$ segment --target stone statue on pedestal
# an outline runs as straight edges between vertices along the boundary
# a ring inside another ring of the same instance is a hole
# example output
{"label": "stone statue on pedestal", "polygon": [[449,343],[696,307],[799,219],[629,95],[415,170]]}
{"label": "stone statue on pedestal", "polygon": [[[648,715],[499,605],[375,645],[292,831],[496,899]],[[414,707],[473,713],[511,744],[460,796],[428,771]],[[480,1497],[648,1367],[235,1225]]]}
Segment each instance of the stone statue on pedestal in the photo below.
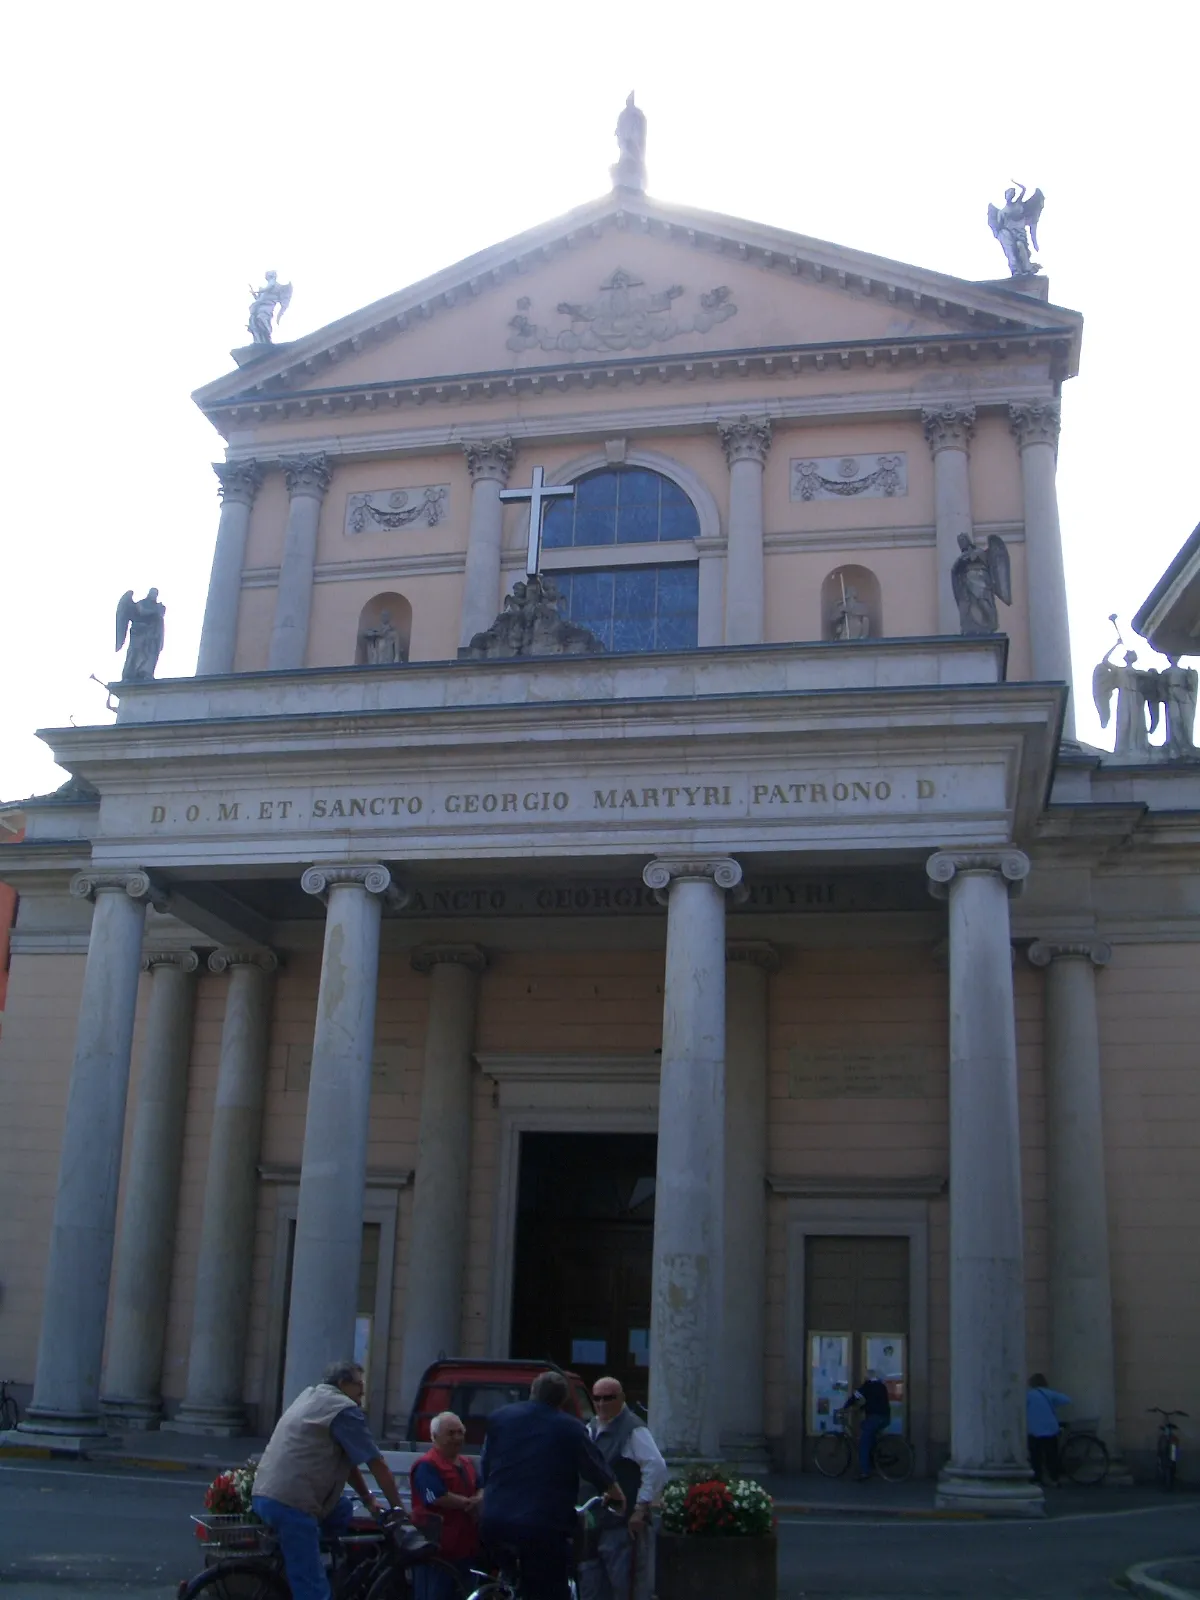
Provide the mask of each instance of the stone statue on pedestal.
{"label": "stone statue on pedestal", "polygon": [[273,331],[290,303],[293,291],[291,284],[278,284],[276,271],[267,270],[265,284],[257,290],[250,285],[252,301],[247,327],[255,344],[271,344],[273,337]]}
{"label": "stone statue on pedestal", "polygon": [[610,169],[614,187],[644,192],[646,184],[645,154],[646,150],[646,116],[635,104],[632,90],[621,113],[615,130],[620,149],[620,161]]}
{"label": "stone statue on pedestal", "polygon": [[[1114,754],[1151,758],[1149,735],[1157,727],[1160,696],[1157,671],[1136,668],[1137,653],[1131,649],[1125,652],[1123,666],[1109,660],[1113,653],[1123,642],[1118,632],[1117,640],[1093,671],[1093,697],[1103,729],[1110,721],[1112,694],[1117,693]],[[1146,717],[1147,709],[1150,713],[1149,728]]]}
{"label": "stone statue on pedestal", "polygon": [[966,532],[958,534],[958,542],[961,553],[953,565],[951,575],[952,590],[959,610],[961,634],[969,636],[991,635],[998,631],[997,599],[1010,606],[1012,601],[1010,556],[1002,538],[995,534],[989,536],[985,546],[979,547]]}
{"label": "stone statue on pedestal", "polygon": [[1195,669],[1180,667],[1178,656],[1168,655],[1169,667],[1157,673],[1160,698],[1166,715],[1166,737],[1164,749],[1169,758],[1181,759],[1194,758],[1197,753],[1193,737],[1199,679]]}
{"label": "stone statue on pedestal", "polygon": [[1043,270],[1031,258],[1030,241],[1034,250],[1038,250],[1037,227],[1044,205],[1045,198],[1040,188],[1027,198],[1024,184],[1006,189],[1004,205],[1000,209],[989,203],[988,212],[989,225],[1004,251],[1012,277],[1030,276]]}
{"label": "stone statue on pedestal", "polygon": [[489,628],[475,635],[462,654],[469,659],[493,659],[602,653],[605,645],[588,629],[563,618],[559,610],[560,596],[552,579],[537,573],[516,582],[510,594],[505,597],[503,610]]}
{"label": "stone statue on pedestal", "polygon": [[157,588],[151,588],[142,600],[135,602],[132,590],[126,591],[119,601],[116,617],[116,650],[120,650],[128,637],[128,646],[121,676],[123,682],[149,681],[153,679],[158,658],[164,643],[165,606],[159,601]]}
{"label": "stone statue on pedestal", "polygon": [[388,665],[400,663],[404,659],[398,633],[391,621],[389,611],[383,610],[377,627],[364,629],[360,637],[364,665]]}
{"label": "stone statue on pedestal", "polygon": [[832,635],[835,640],[843,642],[852,642],[868,639],[871,631],[869,607],[859,600],[855,589],[843,581],[841,596],[835,603],[832,613]]}

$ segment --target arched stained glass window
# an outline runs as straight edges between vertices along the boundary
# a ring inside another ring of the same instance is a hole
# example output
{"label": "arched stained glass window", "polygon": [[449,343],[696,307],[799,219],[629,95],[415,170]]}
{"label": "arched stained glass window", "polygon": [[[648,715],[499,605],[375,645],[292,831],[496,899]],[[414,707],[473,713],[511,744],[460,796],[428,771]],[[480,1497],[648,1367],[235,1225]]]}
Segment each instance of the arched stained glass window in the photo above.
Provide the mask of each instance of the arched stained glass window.
{"label": "arched stained glass window", "polygon": [[636,467],[620,467],[595,471],[577,480],[575,496],[554,501],[546,512],[543,527],[543,547],[549,549],[588,546],[694,540],[700,536],[699,517],[689,498],[676,483],[654,471]]}
{"label": "arched stained glass window", "polygon": [[698,564],[692,563],[665,566],[635,565],[599,570],[569,572],[557,570],[552,574],[563,600],[563,615],[589,628],[611,651],[662,651],[697,647],[698,608]]}

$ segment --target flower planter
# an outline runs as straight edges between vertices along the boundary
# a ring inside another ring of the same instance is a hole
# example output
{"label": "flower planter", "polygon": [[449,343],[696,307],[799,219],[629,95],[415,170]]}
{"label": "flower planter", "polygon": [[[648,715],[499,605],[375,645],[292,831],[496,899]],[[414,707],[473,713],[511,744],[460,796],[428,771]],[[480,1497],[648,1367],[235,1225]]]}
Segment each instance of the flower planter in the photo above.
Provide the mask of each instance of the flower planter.
{"label": "flower planter", "polygon": [[741,1595],[748,1600],[777,1600],[777,1541],[775,1536],[672,1535],[659,1532],[656,1547],[656,1600],[730,1600],[730,1596]]}

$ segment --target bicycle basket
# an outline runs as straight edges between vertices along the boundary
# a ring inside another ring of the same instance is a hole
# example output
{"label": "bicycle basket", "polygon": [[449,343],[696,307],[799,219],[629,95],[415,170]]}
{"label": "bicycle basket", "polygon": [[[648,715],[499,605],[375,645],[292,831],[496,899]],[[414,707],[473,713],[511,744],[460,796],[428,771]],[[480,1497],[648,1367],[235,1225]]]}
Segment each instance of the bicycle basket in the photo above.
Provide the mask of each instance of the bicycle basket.
{"label": "bicycle basket", "polygon": [[276,1545],[275,1536],[269,1528],[255,1517],[244,1513],[222,1514],[193,1514],[191,1519],[196,1526],[196,1538],[218,1553],[270,1552]]}

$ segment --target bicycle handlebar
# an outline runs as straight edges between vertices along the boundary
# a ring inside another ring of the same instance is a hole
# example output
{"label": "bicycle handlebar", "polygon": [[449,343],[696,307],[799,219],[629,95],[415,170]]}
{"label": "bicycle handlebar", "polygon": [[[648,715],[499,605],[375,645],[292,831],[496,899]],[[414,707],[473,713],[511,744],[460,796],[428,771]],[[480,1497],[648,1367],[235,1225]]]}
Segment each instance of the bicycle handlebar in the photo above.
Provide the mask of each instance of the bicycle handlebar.
{"label": "bicycle handlebar", "polygon": [[1183,1410],[1167,1410],[1156,1406],[1147,1408],[1149,1413],[1161,1415],[1166,1420],[1176,1416],[1189,1417],[1189,1413]]}

